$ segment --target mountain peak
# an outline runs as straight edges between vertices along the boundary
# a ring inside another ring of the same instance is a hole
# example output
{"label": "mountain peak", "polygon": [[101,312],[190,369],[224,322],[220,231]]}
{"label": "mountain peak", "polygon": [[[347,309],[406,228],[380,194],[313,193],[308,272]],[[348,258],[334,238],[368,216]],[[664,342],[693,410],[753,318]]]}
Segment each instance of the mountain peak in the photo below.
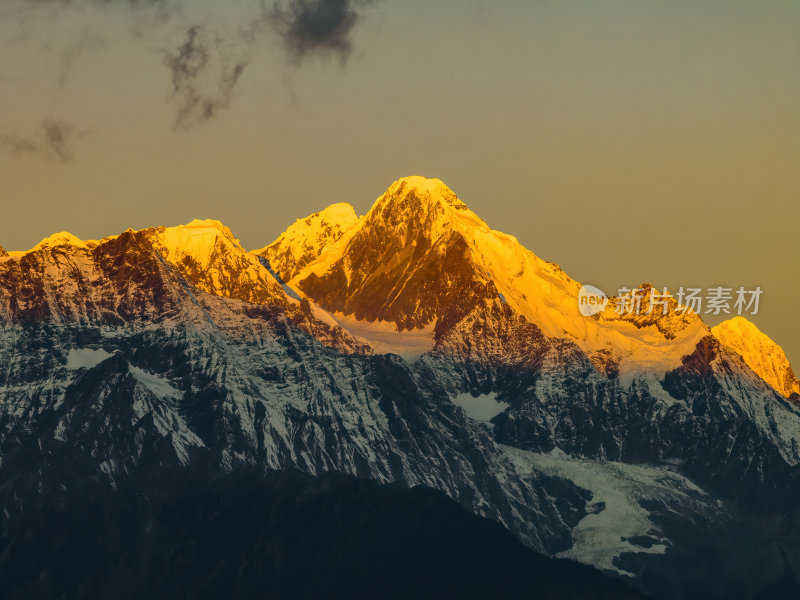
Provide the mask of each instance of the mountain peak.
{"label": "mountain peak", "polygon": [[448,186],[438,179],[419,176],[409,176],[397,180],[378,198],[358,227],[381,244],[412,246],[435,244],[442,236],[458,232],[470,239],[475,229],[489,229],[485,222],[469,209]]}
{"label": "mountain peak", "polygon": [[[441,180],[415,176],[398,179],[376,200],[367,214],[352,225],[302,269],[286,268],[295,264],[278,253],[269,259],[288,283],[315,301],[326,310],[370,322],[385,321],[394,323],[399,330],[423,329],[432,325],[453,306],[459,305],[455,298],[483,298],[484,274],[476,274],[472,259],[471,241],[474,230],[489,229]],[[295,245],[302,246],[305,242],[300,238]],[[311,246],[319,246],[312,239]]]}
{"label": "mountain peak", "polygon": [[430,178],[418,175],[412,175],[398,178],[389,188],[389,192],[396,188],[412,190],[431,194],[444,192],[455,195],[452,191],[440,178]]}
{"label": "mountain peak", "polygon": [[307,265],[318,258],[321,253],[344,234],[355,226],[359,219],[354,209],[350,204],[344,202],[331,205],[320,211],[298,220],[287,228],[272,244],[252,252],[266,260],[284,281],[288,281]]}
{"label": "mountain peak", "polygon": [[86,246],[87,242],[66,231],[62,231],[53,234],[41,241],[28,252],[30,252],[47,247],[60,246],[64,245],[82,247]]}
{"label": "mountain peak", "polygon": [[[492,311],[508,311],[536,325],[548,337],[568,339],[576,343],[604,370],[612,355],[618,374],[635,373],[641,367],[660,373],[680,363],[680,357],[692,352],[699,339],[708,334],[708,327],[698,318],[645,319],[636,323],[617,318],[599,321],[580,314],[578,296],[581,286],[555,264],[539,258],[513,236],[491,229],[439,179],[411,176],[398,179],[375,202],[368,213],[303,268],[294,270],[284,279],[289,286],[332,314],[379,326],[391,322],[397,331],[432,331],[437,340],[473,311],[479,321]],[[277,255],[269,258],[273,268],[283,275],[286,263]],[[664,340],[670,340],[670,352],[664,352]]]}
{"label": "mountain peak", "polygon": [[403,207],[409,207],[426,212],[437,209],[447,212],[449,209],[462,210],[467,210],[467,207],[448,186],[438,178],[429,178],[414,175],[401,178],[394,182],[374,205],[370,213],[376,211],[397,210]]}
{"label": "mountain peak", "polygon": [[211,219],[195,219],[189,223],[171,227],[159,228],[161,241],[170,259],[177,260],[179,255],[191,255],[202,265],[207,266],[219,239],[224,245],[241,248],[239,240],[234,237],[230,229],[217,220]]}
{"label": "mountain peak", "polygon": [[212,233],[215,231],[220,232],[227,236],[233,237],[231,230],[220,221],[215,219],[195,219],[184,225],[178,225],[169,229],[176,229],[191,230],[194,235],[205,233]]}
{"label": "mountain peak", "polygon": [[725,346],[740,355],[750,369],[782,395],[788,398],[795,394],[800,394],[800,381],[796,378],[788,360],[782,348],[764,333],[760,331],[756,325],[744,317],[736,316],[719,324],[711,329],[714,336]]}
{"label": "mountain peak", "polygon": [[357,221],[358,216],[353,206],[346,202],[341,202],[330,205],[315,215],[311,215],[311,217],[316,215],[339,222],[345,222],[353,224]]}

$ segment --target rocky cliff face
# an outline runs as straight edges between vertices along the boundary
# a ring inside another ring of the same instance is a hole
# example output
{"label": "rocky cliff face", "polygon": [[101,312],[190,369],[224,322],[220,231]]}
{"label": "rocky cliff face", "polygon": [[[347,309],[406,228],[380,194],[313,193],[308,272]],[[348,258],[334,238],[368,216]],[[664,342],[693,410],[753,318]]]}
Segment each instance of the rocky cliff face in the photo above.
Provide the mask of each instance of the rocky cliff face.
{"label": "rocky cliff face", "polygon": [[[556,266],[540,260],[509,237],[490,230],[439,182],[411,179],[396,183],[361,220],[309,240],[298,261],[284,264],[290,245],[276,242],[260,254],[246,253],[227,228],[214,221],[136,231],[88,243],[60,233],[25,253],[12,253],[0,261],[0,496],[9,524],[26,511],[41,488],[58,488],[61,477],[95,477],[111,486],[134,486],[158,474],[231,471],[249,465],[318,475],[335,471],[409,487],[421,484],[442,491],[473,512],[501,523],[532,549],[580,560],[627,579],[657,598],[755,597],[768,589],[791,589],[800,564],[792,513],[800,487],[800,414],[730,343],[722,343],[698,318],[670,313],[660,320],[627,318],[611,313],[576,319],[578,286]],[[391,322],[396,336],[419,330],[430,337],[430,348],[413,360],[369,348],[357,326]],[[287,285],[275,276],[300,269]]]}

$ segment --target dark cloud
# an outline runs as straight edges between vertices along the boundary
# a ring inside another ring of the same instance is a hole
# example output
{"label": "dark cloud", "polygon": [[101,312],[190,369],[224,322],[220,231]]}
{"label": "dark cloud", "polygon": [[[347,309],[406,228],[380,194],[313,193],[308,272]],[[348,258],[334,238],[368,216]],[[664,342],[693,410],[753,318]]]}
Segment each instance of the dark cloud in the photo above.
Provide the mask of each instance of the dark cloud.
{"label": "dark cloud", "polygon": [[[376,0],[268,0],[260,0],[260,9],[249,19],[244,19],[239,26],[226,30],[211,22],[183,29],[183,39],[173,47],[161,42],[163,63],[169,71],[172,100],[178,105],[174,125],[179,129],[189,129],[209,121],[231,105],[242,76],[253,58],[257,56],[256,47],[268,36],[277,34],[281,38],[292,64],[299,65],[311,55],[338,58],[344,65],[352,50],[352,31],[361,18],[362,10]],[[86,10],[92,6],[107,5],[130,9],[128,18],[132,28],[152,31],[167,20],[175,24],[186,18],[188,9],[194,5],[190,0],[26,0],[25,5],[71,7]],[[46,144],[37,139],[6,134],[0,142],[6,149],[18,154],[41,153],[44,146],[53,157],[68,157],[68,130],[59,130],[52,121],[42,129],[55,135],[44,134],[53,141]],[[84,32],[62,48],[57,64],[59,87],[64,87],[77,61],[86,54],[99,51],[106,44],[102,32]]]}
{"label": "dark cloud", "polygon": [[73,153],[72,147],[75,141],[84,135],[84,132],[79,132],[76,127],[62,120],[54,118],[45,118],[37,129],[29,135],[21,135],[17,133],[8,131],[0,133],[0,146],[9,153],[20,156],[24,155],[37,156],[56,162],[64,163],[72,159]]}
{"label": "dark cloud", "polygon": [[350,55],[352,48],[351,32],[361,17],[360,11],[365,5],[372,4],[370,0],[290,0],[276,2],[266,15],[267,19],[282,38],[291,60],[298,65],[309,55],[332,56],[337,57],[344,63]]}
{"label": "dark cloud", "polygon": [[186,30],[186,39],[174,52],[170,52],[165,56],[164,63],[170,71],[174,97],[179,105],[176,121],[176,127],[187,128],[209,121],[221,110],[227,108],[231,103],[236,86],[249,61],[248,55],[217,34],[196,26]]}

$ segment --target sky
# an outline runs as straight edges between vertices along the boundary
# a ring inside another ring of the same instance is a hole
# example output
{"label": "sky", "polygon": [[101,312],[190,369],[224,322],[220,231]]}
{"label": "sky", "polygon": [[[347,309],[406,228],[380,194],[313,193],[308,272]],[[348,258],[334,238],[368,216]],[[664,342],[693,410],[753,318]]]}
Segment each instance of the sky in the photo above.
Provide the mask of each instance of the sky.
{"label": "sky", "polygon": [[350,202],[361,215],[396,178],[413,174],[440,178],[492,227],[513,235],[540,257],[559,263],[570,276],[610,292],[648,282],[658,287],[762,287],[760,312],[750,320],[782,346],[800,371],[800,268],[800,2],[793,0],[572,0],[229,0],[0,0],[0,245],[9,250],[25,250],[52,233],[64,230],[91,240],[132,228],[185,223],[199,217],[224,221],[247,248],[263,247],[295,220],[335,202]]}

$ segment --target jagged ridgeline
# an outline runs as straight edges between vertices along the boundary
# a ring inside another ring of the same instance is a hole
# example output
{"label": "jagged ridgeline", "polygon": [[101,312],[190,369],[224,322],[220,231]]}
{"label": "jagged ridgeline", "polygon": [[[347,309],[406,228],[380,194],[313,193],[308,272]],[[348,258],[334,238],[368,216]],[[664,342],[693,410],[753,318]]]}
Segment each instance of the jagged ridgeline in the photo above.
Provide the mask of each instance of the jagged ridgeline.
{"label": "jagged ridgeline", "polygon": [[[92,242],[59,232],[27,251],[0,252],[0,497],[4,549],[35,548],[24,535],[31,510],[46,510],[48,497],[79,512],[81,482],[88,481],[105,514],[130,515],[112,499],[141,495],[163,521],[180,486],[155,486],[158,481],[236,481],[295,470],[315,478],[335,471],[405,488],[425,486],[442,492],[472,513],[499,523],[532,551],[583,562],[656,598],[794,598],[799,592],[800,554],[797,507],[800,424],[798,382],[780,348],[750,322],[738,317],[713,328],[672,301],[665,312],[620,316],[613,303],[589,318],[579,312],[579,283],[505,234],[493,230],[439,180],[411,177],[396,181],[360,218],[348,204],[338,204],[299,220],[264,248],[248,252],[221,222],[209,220],[127,232]],[[0,580],[16,583],[18,597],[61,588],[34,569],[26,583],[12,577],[0,559]],[[268,483],[251,487],[266,496],[277,492]],[[241,496],[241,487],[231,486],[231,503]]]}

